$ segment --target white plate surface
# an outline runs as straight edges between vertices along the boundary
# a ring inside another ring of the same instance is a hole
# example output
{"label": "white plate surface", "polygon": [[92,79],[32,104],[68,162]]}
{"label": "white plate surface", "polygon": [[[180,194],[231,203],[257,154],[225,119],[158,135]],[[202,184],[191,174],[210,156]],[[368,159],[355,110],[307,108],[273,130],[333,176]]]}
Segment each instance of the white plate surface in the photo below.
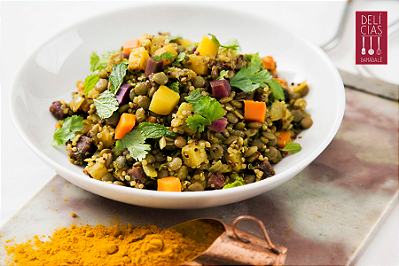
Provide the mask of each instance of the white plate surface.
{"label": "white plate surface", "polygon": [[[11,113],[17,129],[30,148],[52,169],[69,181],[86,190],[104,197],[131,204],[157,208],[168,208],[181,209],[210,207],[232,203],[253,197],[279,186],[297,174],[313,161],[328,145],[336,134],[343,117],[345,106],[345,94],[342,82],[337,70],[324,52],[307,41],[268,20],[243,13],[207,8],[181,2],[177,4],[156,3],[119,11],[103,15],[83,22],[64,30],[44,44],[27,59],[15,77],[11,88],[10,99]],[[275,166],[276,175],[260,182],[225,190],[177,193],[142,190],[108,184],[90,178],[82,173],[83,168],[69,163],[64,147],[54,148],[51,144],[55,121],[48,109],[52,101],[63,99],[69,102],[77,80],[83,80],[89,73],[89,56],[93,50],[100,54],[119,48],[125,40],[137,37],[144,33],[155,34],[166,31],[174,35],[179,34],[193,41],[199,41],[204,34],[213,33],[223,43],[232,38],[238,39],[244,53],[254,53],[259,52],[260,56],[272,55],[277,62],[280,75],[290,82],[300,82],[306,79],[311,91],[305,98],[308,103],[307,111],[311,113],[314,123],[310,130],[305,130],[297,140],[303,148],[301,152],[287,157]]]}

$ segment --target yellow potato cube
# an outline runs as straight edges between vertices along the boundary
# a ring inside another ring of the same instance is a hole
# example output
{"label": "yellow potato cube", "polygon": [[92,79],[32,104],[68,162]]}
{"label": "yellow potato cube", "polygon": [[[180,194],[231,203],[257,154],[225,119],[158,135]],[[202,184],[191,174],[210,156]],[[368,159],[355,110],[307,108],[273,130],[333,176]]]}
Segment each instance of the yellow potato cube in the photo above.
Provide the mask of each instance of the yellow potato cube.
{"label": "yellow potato cube", "polygon": [[208,67],[208,65],[206,61],[204,56],[200,55],[196,55],[192,54],[193,55],[190,55],[189,59],[191,63],[190,68],[199,75],[207,75],[209,70]]}
{"label": "yellow potato cube", "polygon": [[155,52],[157,50],[161,48],[166,45],[166,41],[167,41],[165,36],[161,35],[154,37],[153,38],[150,45],[150,53],[152,56]]}
{"label": "yellow potato cube", "polygon": [[157,114],[163,115],[167,115],[170,114],[178,103],[180,98],[180,95],[176,92],[168,88],[167,86],[161,85],[158,89],[154,94],[151,101],[149,108],[149,110]]}
{"label": "yellow potato cube", "polygon": [[91,177],[97,180],[101,180],[103,176],[107,173],[108,173],[108,171],[105,165],[101,162],[97,162],[92,165],[88,165],[86,168],[87,172],[89,173]]}
{"label": "yellow potato cube", "polygon": [[129,63],[128,68],[130,71],[139,70],[145,70],[147,62],[147,61],[149,58],[150,57],[147,51],[144,47],[140,47],[132,49],[129,58]]}
{"label": "yellow potato cube", "polygon": [[181,45],[187,48],[191,45],[194,43],[192,42],[191,41],[187,39],[183,39],[181,42]]}
{"label": "yellow potato cube", "polygon": [[185,164],[190,167],[195,169],[196,168],[202,163],[206,161],[207,159],[207,154],[204,147],[202,146],[205,146],[205,142],[204,140],[200,140],[197,145],[195,142],[193,142],[183,147],[182,150],[182,157]]}
{"label": "yellow potato cube", "polygon": [[160,56],[164,53],[166,52],[170,52],[174,54],[174,57],[172,61],[171,61],[164,59],[163,67],[164,66],[170,64],[172,62],[173,62],[177,55],[178,54],[175,48],[170,44],[169,44],[155,51],[153,54],[155,57],[156,55]]}
{"label": "yellow potato cube", "polygon": [[219,46],[213,41],[206,36],[205,35],[199,44],[197,49],[196,50],[200,55],[205,56],[207,55],[216,56],[217,53],[219,49]]}

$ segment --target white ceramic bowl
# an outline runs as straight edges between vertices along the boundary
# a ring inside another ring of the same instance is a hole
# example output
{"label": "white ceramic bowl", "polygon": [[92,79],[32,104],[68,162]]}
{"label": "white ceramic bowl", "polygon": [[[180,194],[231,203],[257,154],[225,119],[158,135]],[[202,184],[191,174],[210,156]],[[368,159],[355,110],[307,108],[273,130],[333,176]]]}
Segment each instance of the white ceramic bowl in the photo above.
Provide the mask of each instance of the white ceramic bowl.
{"label": "white ceramic bowl", "polygon": [[[51,168],[67,180],[88,191],[118,201],[141,206],[178,209],[210,207],[232,203],[253,197],[279,186],[297,174],[313,161],[327,146],[336,134],[344,114],[345,102],[345,95],[342,81],[337,70],[323,51],[302,38],[295,35],[271,21],[245,14],[193,5],[187,6],[181,2],[177,4],[152,4],[110,13],[83,22],[64,30],[44,44],[26,60],[16,76],[11,89],[10,98],[11,113],[17,129],[30,148]],[[279,74],[290,82],[299,82],[307,80],[311,92],[305,97],[308,103],[307,111],[311,113],[314,123],[310,129],[302,132],[301,138],[297,140],[303,148],[301,152],[287,157],[275,166],[276,175],[263,181],[239,187],[223,190],[179,193],[142,190],[108,184],[90,178],[82,173],[83,168],[72,164],[68,161],[65,147],[53,148],[51,144],[55,121],[48,109],[52,101],[63,99],[69,102],[77,80],[83,80],[89,73],[89,56],[93,50],[100,54],[119,48],[126,39],[137,37],[144,33],[156,34],[165,30],[174,35],[179,34],[196,42],[209,33],[215,34],[222,43],[232,38],[238,39],[245,54],[259,52],[260,56],[273,55],[278,65]]]}

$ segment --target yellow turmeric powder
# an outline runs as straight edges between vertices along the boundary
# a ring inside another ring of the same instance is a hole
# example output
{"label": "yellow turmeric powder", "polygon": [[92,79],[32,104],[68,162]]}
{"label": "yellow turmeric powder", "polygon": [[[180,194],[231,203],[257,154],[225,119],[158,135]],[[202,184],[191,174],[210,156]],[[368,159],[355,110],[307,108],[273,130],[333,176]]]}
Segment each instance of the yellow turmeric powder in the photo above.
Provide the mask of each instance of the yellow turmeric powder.
{"label": "yellow turmeric powder", "polygon": [[184,236],[173,228],[164,230],[154,225],[139,226],[135,227],[131,224],[123,226],[114,225],[107,227],[103,225],[92,226],[88,225],[77,226],[72,224],[70,228],[65,227],[56,230],[48,241],[41,241],[38,236],[34,236],[34,241],[30,240],[24,243],[5,246],[8,254],[11,258],[8,265],[81,265],[180,265],[193,259],[206,250],[209,246],[221,233],[220,227],[213,230],[212,226],[205,224],[197,225],[204,227],[199,230],[205,234],[200,243],[191,238]]}

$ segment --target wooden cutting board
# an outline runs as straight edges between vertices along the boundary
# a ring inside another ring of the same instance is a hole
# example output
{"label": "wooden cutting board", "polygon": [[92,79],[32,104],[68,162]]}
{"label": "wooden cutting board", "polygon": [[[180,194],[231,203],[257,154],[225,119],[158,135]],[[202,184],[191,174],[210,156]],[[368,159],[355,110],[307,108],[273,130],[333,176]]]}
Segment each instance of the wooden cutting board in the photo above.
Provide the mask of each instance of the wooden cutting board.
{"label": "wooden cutting board", "polygon": [[[136,225],[152,223],[164,228],[192,219],[209,217],[219,219],[229,224],[239,215],[252,215],[263,221],[273,242],[288,247],[287,265],[346,265],[352,263],[369,241],[397,198],[398,192],[398,103],[348,89],[346,93],[347,99],[346,111],[341,127],[333,141],[321,155],[302,172],[284,184],[268,192],[251,199],[229,205],[205,209],[189,210],[172,210],[156,209],[134,206],[106,199],[82,190],[57,175],[15,215],[0,228],[1,242],[12,239],[16,242],[21,242],[34,236],[50,235],[54,229],[73,224],[115,224],[116,220]],[[238,227],[261,237],[261,232],[255,224],[244,222]],[[0,248],[0,265],[4,265],[5,252],[2,244]],[[79,217],[70,217],[74,211]]]}

